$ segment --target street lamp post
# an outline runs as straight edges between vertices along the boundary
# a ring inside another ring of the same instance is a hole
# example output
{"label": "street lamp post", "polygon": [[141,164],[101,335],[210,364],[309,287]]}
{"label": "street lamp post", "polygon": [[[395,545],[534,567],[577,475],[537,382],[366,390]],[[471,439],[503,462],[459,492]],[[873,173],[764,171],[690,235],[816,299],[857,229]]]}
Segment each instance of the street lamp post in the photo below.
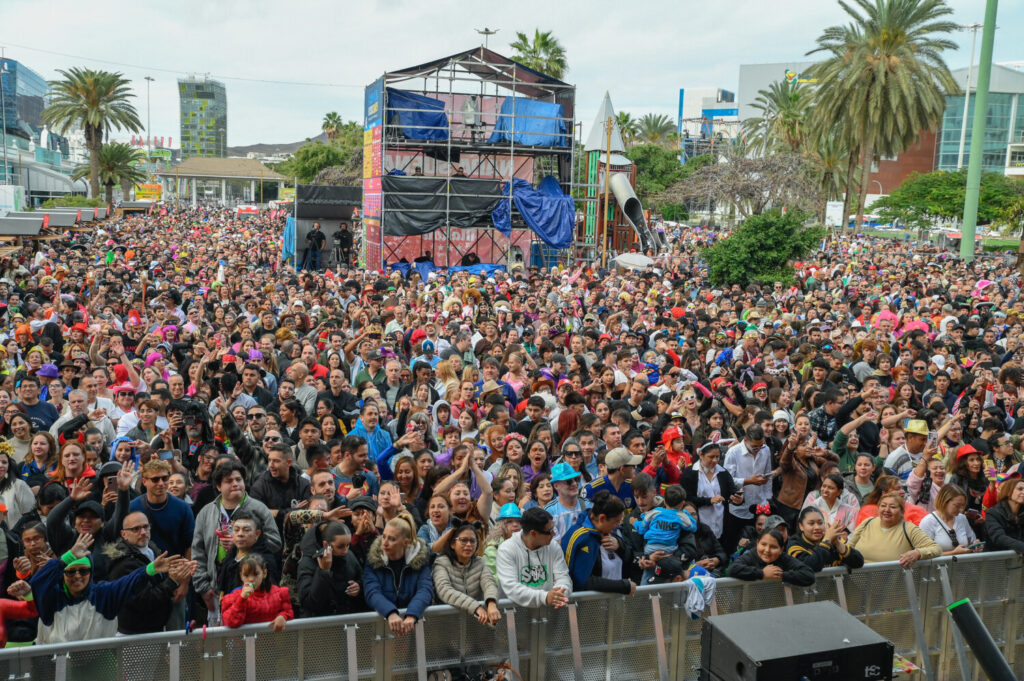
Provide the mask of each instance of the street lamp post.
{"label": "street lamp post", "polygon": [[998,4],[998,0],[987,0],[981,49],[975,107],[972,124],[972,138],[974,144],[969,158],[965,197],[960,255],[962,259],[970,264],[974,259],[975,241],[983,157],[983,143],[986,120]]}
{"label": "street lamp post", "polygon": [[155,79],[147,75],[145,79],[147,83],[147,124],[146,128],[147,135],[146,139],[147,157],[150,155],[152,150],[151,145],[151,139],[150,135],[151,131],[150,122],[151,124],[150,89],[150,85]]}
{"label": "street lamp post", "polygon": [[962,169],[964,157],[968,115],[969,107],[971,83],[973,74],[973,64],[978,30],[982,28],[984,24],[974,23],[961,26],[960,30],[971,30],[973,34],[971,52],[966,86],[965,90],[961,133],[959,147],[957,167],[958,170]]}

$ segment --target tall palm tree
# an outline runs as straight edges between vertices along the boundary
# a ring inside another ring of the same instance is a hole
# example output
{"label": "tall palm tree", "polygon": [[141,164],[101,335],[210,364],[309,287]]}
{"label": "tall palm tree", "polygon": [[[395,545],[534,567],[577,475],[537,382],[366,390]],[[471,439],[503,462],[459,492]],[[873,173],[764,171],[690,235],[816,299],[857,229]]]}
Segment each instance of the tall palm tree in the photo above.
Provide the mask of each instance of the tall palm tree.
{"label": "tall palm tree", "polygon": [[648,113],[641,117],[637,123],[637,128],[636,137],[646,143],[658,145],[667,145],[671,142],[671,137],[676,131],[676,126],[668,115]]}
{"label": "tall palm tree", "polygon": [[638,131],[638,122],[627,112],[620,112],[616,114],[616,121],[625,144],[627,148],[634,146]]}
{"label": "tall palm tree", "polygon": [[[112,142],[102,146],[95,159],[98,165],[98,179],[106,189],[105,200],[109,205],[113,200],[113,187],[120,182],[125,199],[127,200],[131,187],[146,180],[146,173],[136,165],[145,160],[144,152],[128,144],[119,142]],[[76,180],[91,174],[93,164],[90,158],[90,163],[78,166],[73,170],[72,179]]]}
{"label": "tall palm tree", "polygon": [[66,71],[58,70],[64,80],[50,82],[52,93],[51,103],[42,113],[43,122],[63,135],[72,127],[81,126],[84,131],[86,145],[90,152],[89,179],[92,196],[99,196],[99,153],[111,129],[139,132],[143,129],[138,113],[130,100],[134,97],[129,86],[130,82],[120,72],[97,71],[90,69],[72,68]]}
{"label": "tall palm tree", "polygon": [[923,131],[934,129],[940,120],[945,106],[945,95],[958,92],[958,87],[942,57],[943,50],[957,48],[956,44],[944,36],[957,28],[957,23],[943,19],[953,12],[944,0],[840,0],[839,4],[852,20],[850,24],[827,28],[817,40],[817,47],[808,53],[825,52],[828,56],[810,70],[819,83],[817,116],[826,124],[849,120],[856,134],[861,172],[855,229],[861,228],[872,162],[875,153],[895,154],[903,151],[916,141]]}
{"label": "tall palm tree", "polygon": [[517,32],[517,39],[509,45],[514,51],[515,60],[532,69],[557,79],[562,79],[568,70],[568,66],[565,50],[556,37],[550,31],[542,32],[536,29],[532,41],[525,33]]}
{"label": "tall palm tree", "polygon": [[769,153],[777,151],[788,151],[801,152],[806,144],[810,126],[812,97],[811,90],[796,82],[778,81],[770,84],[768,90],[760,90],[752,105],[756,109],[760,112],[759,116],[744,121],[743,128],[751,149],[756,153]]}
{"label": "tall palm tree", "polygon": [[322,130],[326,135],[329,142],[333,142],[338,136],[341,129],[345,124],[341,117],[337,112],[330,112],[324,116],[322,124]]}

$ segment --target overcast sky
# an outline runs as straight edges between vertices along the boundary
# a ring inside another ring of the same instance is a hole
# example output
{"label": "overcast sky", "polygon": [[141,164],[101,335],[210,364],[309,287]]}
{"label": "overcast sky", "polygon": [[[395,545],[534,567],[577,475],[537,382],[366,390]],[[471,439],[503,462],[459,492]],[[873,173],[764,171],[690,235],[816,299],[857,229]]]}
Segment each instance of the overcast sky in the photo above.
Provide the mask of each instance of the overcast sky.
{"label": "overcast sky", "polygon": [[[1,0],[0,5],[0,42],[9,58],[17,59],[48,78],[57,78],[56,69],[79,66],[120,70],[136,82],[137,105],[145,125],[146,99],[145,75],[151,75],[152,135],[179,138],[176,78],[193,71],[223,80],[227,88],[229,145],[296,141],[318,134],[324,112],[337,111],[346,119],[362,119],[363,88],[383,73],[462,51],[482,43],[474,28],[501,29],[489,39],[491,48],[506,55],[517,30],[532,33],[535,28],[553,31],[566,49],[570,68],[565,80],[577,86],[577,118],[589,126],[606,89],[616,109],[639,115],[652,111],[676,116],[678,89],[712,86],[736,90],[739,64],[801,61],[824,27],[844,22],[844,13],[834,0],[684,0],[580,1],[526,0],[499,4],[490,0],[363,0],[182,0],[144,3],[115,0]],[[994,61],[1024,60],[1019,37],[1024,29],[1024,1],[1001,2]],[[982,22],[984,0],[949,0],[957,23]],[[954,35],[961,49],[946,56],[951,69],[967,66],[971,32]],[[251,82],[257,79],[305,83]]]}

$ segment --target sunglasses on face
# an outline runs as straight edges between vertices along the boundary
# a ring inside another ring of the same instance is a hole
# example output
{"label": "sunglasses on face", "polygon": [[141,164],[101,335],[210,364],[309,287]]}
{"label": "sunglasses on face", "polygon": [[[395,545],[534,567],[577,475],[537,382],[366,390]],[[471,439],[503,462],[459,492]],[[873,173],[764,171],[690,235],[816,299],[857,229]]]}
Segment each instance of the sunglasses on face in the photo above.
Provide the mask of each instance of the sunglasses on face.
{"label": "sunglasses on face", "polygon": [[247,419],[251,421],[256,420],[262,418],[266,418],[267,415],[262,413],[258,413],[260,414],[249,414],[247,415]]}
{"label": "sunglasses on face", "polygon": [[165,475],[161,476],[153,476],[146,479],[153,483],[158,483],[165,482],[169,479],[169,475]]}
{"label": "sunglasses on face", "polygon": [[281,441],[281,437],[275,436],[266,436],[263,438],[263,442],[268,442],[272,443],[279,442]]}
{"label": "sunglasses on face", "polygon": [[91,574],[91,569],[82,567],[83,568],[71,568],[64,570],[64,574],[68,576],[87,576]]}

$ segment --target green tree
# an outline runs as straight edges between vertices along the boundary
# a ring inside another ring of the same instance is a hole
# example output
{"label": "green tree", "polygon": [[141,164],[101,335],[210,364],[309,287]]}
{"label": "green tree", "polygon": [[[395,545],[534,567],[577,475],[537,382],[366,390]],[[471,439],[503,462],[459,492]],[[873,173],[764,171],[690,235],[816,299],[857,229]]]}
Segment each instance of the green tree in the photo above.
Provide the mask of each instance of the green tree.
{"label": "green tree", "polygon": [[[97,155],[98,173],[99,181],[105,188],[105,199],[107,204],[111,204],[113,200],[113,187],[120,182],[124,198],[129,199],[131,188],[135,185],[145,181],[147,175],[136,165],[145,159],[145,153],[128,144],[119,142],[112,142],[102,146]],[[72,173],[72,179],[76,180],[90,175],[93,163],[77,166]]]}
{"label": "green tree", "polygon": [[648,113],[641,117],[637,123],[636,138],[645,144],[666,145],[672,140],[676,130],[676,126],[668,115]]}
{"label": "green tree", "polygon": [[743,129],[749,148],[756,153],[768,153],[782,151],[800,152],[804,150],[809,134],[813,98],[812,90],[795,81],[785,80],[771,83],[767,90],[760,90],[751,106],[760,112],[759,116],[744,121]]}
{"label": "green tree", "polygon": [[936,127],[945,108],[945,94],[959,90],[941,54],[945,49],[956,49],[956,44],[944,36],[957,28],[957,23],[943,19],[953,12],[944,0],[840,0],[839,4],[852,20],[850,24],[828,27],[817,40],[817,47],[808,54],[824,51],[828,56],[810,69],[819,84],[815,114],[824,125],[841,125],[846,120],[855,131],[861,169],[856,225],[858,230],[863,222],[864,204],[874,153],[896,154],[903,151],[917,140],[922,132]]}
{"label": "green tree", "polygon": [[340,115],[336,112],[330,112],[324,116],[322,124],[322,131],[326,134],[328,141],[333,142],[337,137],[341,129],[344,124]]}
{"label": "green tree", "polygon": [[532,39],[525,33],[517,32],[515,41],[510,46],[514,52],[514,59],[527,67],[556,79],[562,79],[568,70],[568,65],[565,50],[556,37],[550,31],[542,32],[537,28]]}
{"label": "green tree", "polygon": [[329,167],[343,165],[347,160],[346,156],[340,148],[333,144],[326,144],[318,140],[304,145],[297,150],[291,159],[279,167],[279,172],[297,178],[300,182],[307,183],[312,182],[319,172]]}
{"label": "green tree", "polygon": [[827,231],[821,226],[804,227],[806,215],[794,210],[784,213],[776,209],[763,214],[750,217],[738,227],[726,238],[701,251],[708,264],[711,283],[716,286],[747,285],[753,283],[791,282],[794,278],[792,262],[805,256],[816,248]]}
{"label": "green tree", "polygon": [[[907,177],[895,191],[871,204],[871,211],[885,221],[899,221],[904,225],[922,231],[928,230],[938,221],[962,220],[963,208],[966,189],[966,169],[956,172],[937,171],[929,173],[914,173]],[[979,223],[1016,226],[1014,207],[1024,194],[1024,181],[1009,177],[1001,173],[988,172],[982,174],[981,191],[979,206]]]}
{"label": "green tree", "polygon": [[84,132],[86,145],[90,153],[89,180],[92,196],[99,197],[100,175],[99,153],[111,129],[139,132],[143,129],[138,113],[131,101],[134,96],[129,88],[130,82],[119,72],[96,71],[89,69],[72,68],[66,71],[58,70],[64,80],[50,82],[52,92],[50,104],[42,113],[43,122],[64,136],[71,127],[81,126]]}
{"label": "green tree", "polygon": [[616,122],[619,128],[627,149],[633,146],[635,143],[638,131],[638,125],[636,120],[627,112],[620,112],[616,114]]}

